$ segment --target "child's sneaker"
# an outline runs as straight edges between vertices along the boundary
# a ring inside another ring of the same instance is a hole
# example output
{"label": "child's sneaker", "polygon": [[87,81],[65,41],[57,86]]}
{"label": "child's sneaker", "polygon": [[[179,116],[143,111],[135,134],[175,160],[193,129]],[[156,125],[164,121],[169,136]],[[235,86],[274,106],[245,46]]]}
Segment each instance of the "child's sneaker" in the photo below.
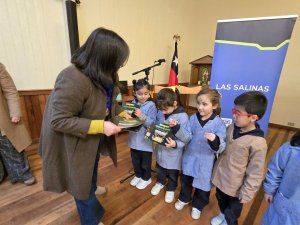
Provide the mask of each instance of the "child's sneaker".
{"label": "child's sneaker", "polygon": [[227,224],[225,219],[225,215],[224,214],[220,212],[217,216],[213,217],[211,221],[211,225],[221,225],[225,220],[226,225]]}
{"label": "child's sneaker", "polygon": [[175,193],[174,191],[166,191],[165,197],[165,201],[166,203],[170,203],[173,202]]}
{"label": "child's sneaker", "polygon": [[192,207],[191,216],[192,218],[196,220],[199,219],[201,215],[201,211],[196,208]]}
{"label": "child's sneaker", "polygon": [[151,190],[151,194],[155,196],[156,195],[158,195],[160,191],[160,190],[165,186],[159,183],[156,183],[154,187],[153,185],[153,188]]}
{"label": "child's sneaker", "polygon": [[175,204],[175,207],[177,210],[181,210],[185,207],[184,206],[188,204],[188,201],[187,203],[183,202],[178,199]]}
{"label": "child's sneaker", "polygon": [[139,179],[141,180],[137,183],[136,188],[141,190],[146,188],[152,181],[151,182],[151,177],[150,179],[146,181],[142,179]]}
{"label": "child's sneaker", "polygon": [[136,186],[141,179],[142,178],[139,178],[135,176],[134,177],[131,181],[130,184],[132,186]]}

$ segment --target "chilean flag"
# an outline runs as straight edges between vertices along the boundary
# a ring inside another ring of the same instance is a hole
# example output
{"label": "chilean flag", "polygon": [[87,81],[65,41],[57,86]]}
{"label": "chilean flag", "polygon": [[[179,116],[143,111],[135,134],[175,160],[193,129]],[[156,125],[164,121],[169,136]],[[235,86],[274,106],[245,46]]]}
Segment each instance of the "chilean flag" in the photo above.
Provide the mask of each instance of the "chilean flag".
{"label": "chilean flag", "polygon": [[177,44],[177,40],[175,43],[175,49],[171,64],[170,72],[169,77],[168,86],[177,86],[178,84],[178,61]]}

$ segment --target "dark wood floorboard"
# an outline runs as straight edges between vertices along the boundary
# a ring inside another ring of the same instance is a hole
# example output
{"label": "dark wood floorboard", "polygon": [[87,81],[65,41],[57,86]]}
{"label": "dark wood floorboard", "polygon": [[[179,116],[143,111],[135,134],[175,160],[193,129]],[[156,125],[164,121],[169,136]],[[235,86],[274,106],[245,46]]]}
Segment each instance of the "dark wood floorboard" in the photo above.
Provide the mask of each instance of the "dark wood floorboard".
{"label": "dark wood floorboard", "polygon": [[[177,211],[174,207],[174,203],[168,204],[164,202],[164,191],[157,196],[152,196],[150,191],[155,182],[155,173],[152,174],[152,184],[144,190],[139,190],[130,186],[130,178],[121,184],[120,181],[128,176],[132,171],[130,153],[127,143],[127,134],[123,133],[117,137],[118,149],[118,168],[114,167],[111,161],[107,156],[100,159],[99,169],[98,184],[108,186],[108,194],[99,198],[106,211],[103,221],[105,225],[115,224],[122,225],[129,225],[133,224],[138,225],[176,225],[197,224],[208,225],[211,218],[218,213],[218,208],[213,188],[209,204],[203,211],[200,220],[195,221],[190,217],[191,206],[187,206],[181,211]],[[42,163],[40,158],[36,150],[39,144],[34,144],[27,151],[32,170],[38,181],[34,186],[26,186],[21,183],[11,184],[7,178],[0,185],[0,225],[21,225],[25,224],[30,225],[44,224],[57,225],[78,225],[80,224],[73,198],[69,194],[65,193],[60,194],[42,191],[42,175],[41,171]],[[258,193],[253,201],[245,205],[238,224],[247,225],[259,225],[261,218],[266,207],[263,197],[262,188]],[[279,128],[269,127],[266,139],[269,147],[266,161],[268,161],[274,152],[282,144],[289,139],[296,132]],[[175,196],[178,197],[178,189]]]}

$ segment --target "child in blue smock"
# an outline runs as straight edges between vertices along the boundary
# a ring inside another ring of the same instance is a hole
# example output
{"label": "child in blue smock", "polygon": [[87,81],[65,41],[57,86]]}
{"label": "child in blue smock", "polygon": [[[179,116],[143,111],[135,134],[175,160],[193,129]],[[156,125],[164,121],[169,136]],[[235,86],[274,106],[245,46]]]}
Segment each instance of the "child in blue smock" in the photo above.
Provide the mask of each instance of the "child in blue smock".
{"label": "child in blue smock", "polygon": [[[176,210],[180,210],[191,201],[192,203],[192,208],[191,215],[193,219],[199,219],[202,210],[209,202],[210,191],[212,187],[211,180],[214,162],[217,154],[223,152],[225,148],[226,129],[225,125],[219,116],[220,110],[220,94],[214,89],[207,88],[201,90],[196,96],[197,106],[198,112],[191,116],[189,122],[192,133],[192,138],[183,156],[181,181],[181,189],[179,197],[175,205]],[[195,188],[193,196],[192,193],[193,188]]]}
{"label": "child in blue smock", "polygon": [[263,186],[265,194],[265,199],[269,205],[262,219],[262,225],[300,225],[300,152],[300,131],[292,137],[290,143],[283,144],[273,156],[268,166],[268,171]]}
{"label": "child in blue smock", "polygon": [[154,102],[150,99],[150,85],[144,78],[139,80],[133,80],[133,93],[135,98],[132,102],[140,105],[140,108],[135,108],[135,114],[139,119],[144,121],[143,126],[136,132],[129,132],[128,144],[131,149],[131,154],[132,162],[135,174],[134,178],[131,180],[130,184],[138,189],[145,189],[151,182],[151,173],[152,153],[153,151],[152,146],[152,142],[144,138],[147,126],[148,127],[155,121],[157,113],[157,109]]}
{"label": "child in blue smock", "polygon": [[178,181],[179,171],[181,170],[182,156],[185,145],[191,139],[191,135],[188,123],[188,116],[184,110],[180,103],[180,98],[179,93],[177,89],[174,90],[170,88],[165,88],[160,90],[156,98],[156,105],[159,110],[157,116],[157,122],[162,123],[169,124],[175,137],[175,141],[171,138],[167,138],[167,142],[165,146],[158,144],[156,146],[156,168],[157,182],[151,191],[151,195],[158,195],[161,189],[166,185],[165,202],[170,203],[174,200],[174,194],[177,187]]}

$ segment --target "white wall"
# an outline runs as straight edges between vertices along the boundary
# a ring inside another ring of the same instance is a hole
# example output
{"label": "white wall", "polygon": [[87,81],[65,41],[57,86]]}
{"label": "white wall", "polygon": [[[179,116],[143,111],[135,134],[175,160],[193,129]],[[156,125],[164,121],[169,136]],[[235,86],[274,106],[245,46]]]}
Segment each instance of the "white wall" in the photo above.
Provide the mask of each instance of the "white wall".
{"label": "white wall", "polygon": [[69,64],[69,44],[64,9],[64,1],[60,0],[31,0],[27,1],[21,0],[1,0],[0,5],[0,28],[1,32],[0,39],[0,60],[7,68],[14,80],[18,90],[43,89],[53,88],[54,81],[60,70]]}
{"label": "white wall", "polygon": [[[224,19],[300,14],[299,2],[294,0],[263,0],[228,0],[224,1],[216,0],[126,0],[86,0],[77,8],[78,14],[80,38],[82,44],[93,29],[102,26],[117,31],[128,43],[132,52],[127,65],[119,71],[121,80],[130,80],[144,77],[143,73],[132,77],[131,73],[151,65],[155,59],[164,58],[168,61],[155,69],[155,84],[166,83],[168,78],[171,58],[174,50],[173,34],[178,34],[182,37],[178,45],[179,59],[179,82],[188,82],[190,74],[190,67],[189,62],[208,54],[212,55],[213,51],[217,20]],[[69,64],[69,46],[63,0],[1,0],[0,11],[0,62],[4,63],[12,75],[19,90],[40,89],[52,88],[55,79],[60,70]],[[300,69],[299,65],[300,45],[300,22],[298,21],[295,26],[284,65],[271,116],[270,122],[287,126],[288,121],[294,123],[296,127],[300,128],[300,119],[299,115],[300,107]]]}
{"label": "white wall", "polygon": [[[79,29],[81,44],[85,41],[90,32],[97,27],[103,27],[114,30],[126,40],[130,47],[131,52],[129,60],[126,66],[120,70],[119,74],[121,80],[127,80],[131,82],[130,80],[145,77],[142,73],[135,76],[131,76],[132,73],[139,70],[152,65],[155,59],[165,58],[168,61],[159,67],[155,67],[155,76],[154,83],[167,83],[171,61],[174,50],[173,34],[179,34],[182,40],[178,42],[179,66],[179,79],[181,83],[189,80],[190,68],[189,62],[203,55],[204,50],[201,54],[201,49],[205,44],[206,40],[202,39],[202,35],[199,31],[199,23],[198,16],[196,16],[199,12],[197,1],[193,0],[154,0],[150,1],[146,0],[132,0],[128,1],[116,0],[89,0],[88,2],[82,1],[82,3],[77,9],[78,13]],[[209,53],[212,53],[212,48],[209,46]],[[214,38],[213,31],[210,38]],[[152,73],[149,78],[152,79]]]}
{"label": "white wall", "polygon": [[[179,82],[185,82],[189,80],[190,72],[189,62],[200,57],[213,53],[217,19],[224,19],[243,18],[300,14],[299,2],[292,0],[263,0],[228,0],[224,1],[216,0],[154,0],[150,1],[144,0],[91,0],[82,2],[78,9],[78,15],[81,44],[93,29],[102,26],[113,30],[120,34],[128,43],[131,49],[131,54],[128,63],[120,72],[120,79],[132,81],[131,73],[150,65],[158,58],[166,58],[167,63],[155,69],[155,76],[154,83],[166,83],[168,78],[170,63],[174,48],[173,35],[178,33],[181,37],[178,48],[179,56]],[[295,26],[286,58],[271,115],[270,122],[286,126],[288,122],[294,122],[294,126],[300,128],[300,118],[299,114],[300,108],[300,69],[299,65],[300,45],[300,22],[298,21]],[[143,77],[142,73],[133,78]]]}

